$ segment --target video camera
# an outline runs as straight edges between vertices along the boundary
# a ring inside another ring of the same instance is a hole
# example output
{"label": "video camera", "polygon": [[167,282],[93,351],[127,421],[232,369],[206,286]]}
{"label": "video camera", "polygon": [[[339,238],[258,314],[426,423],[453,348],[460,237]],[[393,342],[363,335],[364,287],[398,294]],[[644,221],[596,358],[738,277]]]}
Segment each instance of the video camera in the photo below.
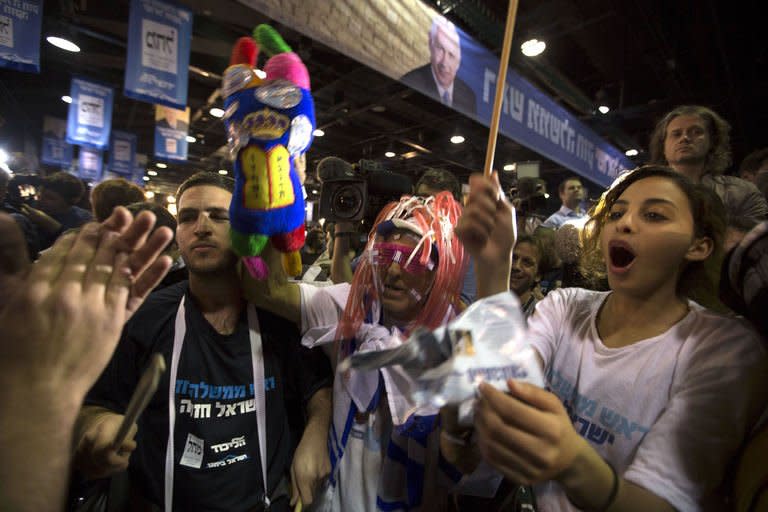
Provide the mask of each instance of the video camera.
{"label": "video camera", "polygon": [[362,159],[357,163],[350,163],[340,158],[331,156],[322,159],[317,165],[317,175],[322,184],[320,197],[319,216],[329,222],[354,222],[362,220],[372,221],[380,210],[389,202],[398,200],[402,195],[412,193],[412,180],[407,176],[385,170],[380,162]]}

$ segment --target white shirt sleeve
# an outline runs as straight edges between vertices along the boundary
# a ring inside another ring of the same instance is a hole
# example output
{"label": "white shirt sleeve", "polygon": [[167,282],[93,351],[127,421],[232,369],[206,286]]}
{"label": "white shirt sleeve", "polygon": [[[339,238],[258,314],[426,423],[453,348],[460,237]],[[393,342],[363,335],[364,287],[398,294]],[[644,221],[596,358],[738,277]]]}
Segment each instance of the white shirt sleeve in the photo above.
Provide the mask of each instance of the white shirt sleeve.
{"label": "white shirt sleeve", "polygon": [[623,477],[663,498],[680,511],[701,510],[700,503],[706,502],[719,485],[730,460],[737,454],[740,444],[760,414],[762,390],[768,389],[768,369],[764,350],[756,334],[737,321],[705,313],[696,329],[700,334],[692,334],[678,357],[682,364],[676,371],[679,380],[672,385],[670,402],[641,443],[633,460]]}
{"label": "white shirt sleeve", "polygon": [[343,312],[351,285],[344,283],[321,288],[304,283],[300,283],[301,307],[301,334],[303,335],[312,328],[338,324]]}
{"label": "white shirt sleeve", "polygon": [[528,338],[531,345],[543,360],[545,374],[548,369],[558,345],[560,336],[557,334],[562,331],[562,327],[565,323],[566,305],[568,300],[567,289],[557,289],[552,291],[542,300],[536,304],[534,314],[528,318]]}

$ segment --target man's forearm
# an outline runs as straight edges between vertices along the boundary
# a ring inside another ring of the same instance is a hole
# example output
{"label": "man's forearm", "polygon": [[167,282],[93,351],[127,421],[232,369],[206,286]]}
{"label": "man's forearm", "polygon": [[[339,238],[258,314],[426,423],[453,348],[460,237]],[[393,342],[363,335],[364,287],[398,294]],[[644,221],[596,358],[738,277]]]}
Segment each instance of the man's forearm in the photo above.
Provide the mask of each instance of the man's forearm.
{"label": "man's forearm", "polygon": [[0,384],[5,390],[0,392],[0,444],[3,448],[0,458],[0,510],[27,511],[62,510],[64,505],[71,459],[72,432],[83,395],[63,386],[49,386],[33,383],[23,379],[2,379]]}
{"label": "man's forearm", "polygon": [[330,425],[332,414],[332,388],[327,387],[317,390],[308,402],[306,410],[307,414],[307,428],[325,429],[326,433]]}

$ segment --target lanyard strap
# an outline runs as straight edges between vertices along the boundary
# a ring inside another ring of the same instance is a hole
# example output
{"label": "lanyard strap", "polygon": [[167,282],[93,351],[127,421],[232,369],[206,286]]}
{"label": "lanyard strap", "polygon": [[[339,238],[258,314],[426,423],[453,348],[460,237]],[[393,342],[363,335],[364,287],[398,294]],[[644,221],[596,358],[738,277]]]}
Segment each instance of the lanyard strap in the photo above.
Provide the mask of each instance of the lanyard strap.
{"label": "lanyard strap", "polygon": [[[266,412],[264,378],[264,367],[262,341],[257,314],[255,308],[252,304],[248,304],[247,311],[254,383],[254,397],[257,428],[264,494],[264,502],[267,508],[271,504],[268,497],[266,453]],[[165,512],[171,512],[173,499],[174,464],[175,398],[175,384],[177,377],[179,361],[186,331],[185,310],[186,297],[181,301],[176,315],[168,395],[169,432],[166,450],[164,508]]]}

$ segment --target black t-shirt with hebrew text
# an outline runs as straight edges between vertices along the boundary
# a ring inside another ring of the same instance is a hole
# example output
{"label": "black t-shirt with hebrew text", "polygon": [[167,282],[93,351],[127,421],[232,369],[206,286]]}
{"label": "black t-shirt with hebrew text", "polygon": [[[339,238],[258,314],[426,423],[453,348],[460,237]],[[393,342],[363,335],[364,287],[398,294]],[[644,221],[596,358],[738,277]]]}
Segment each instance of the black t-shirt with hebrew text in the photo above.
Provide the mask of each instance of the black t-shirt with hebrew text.
{"label": "black t-shirt with hebrew text", "polygon": [[[184,281],[154,293],[127,324],[115,355],[86,399],[86,405],[98,405],[123,413],[151,354],[163,353],[168,368],[160,382],[157,392],[139,421],[136,450],[131,456],[129,474],[145,498],[159,506],[163,505],[166,449],[168,438],[168,413],[169,379],[176,313],[182,298],[186,296],[186,332],[175,385],[176,424],[175,429],[173,510],[239,511],[258,510],[264,498],[254,400],[253,374],[247,315],[244,307],[234,334],[222,336],[205,320],[188,291],[188,282]],[[298,331],[293,323],[257,309],[264,352],[264,388],[266,396],[268,480],[269,493],[274,502],[276,488],[289,469],[293,451],[303,429],[304,405],[319,388],[331,385],[331,370],[321,351],[311,351],[300,346]],[[287,507],[287,500],[281,500],[282,504],[272,510]]]}

